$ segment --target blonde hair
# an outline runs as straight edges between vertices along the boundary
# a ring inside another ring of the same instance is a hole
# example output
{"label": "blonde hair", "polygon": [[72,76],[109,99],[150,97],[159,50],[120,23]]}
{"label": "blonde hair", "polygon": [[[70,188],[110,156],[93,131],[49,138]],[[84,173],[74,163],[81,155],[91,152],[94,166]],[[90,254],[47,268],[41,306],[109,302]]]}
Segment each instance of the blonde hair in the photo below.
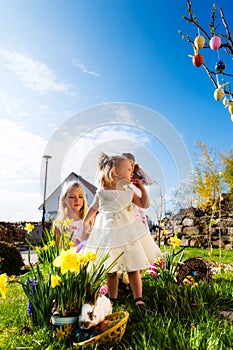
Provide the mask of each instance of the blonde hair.
{"label": "blonde hair", "polygon": [[108,187],[114,187],[117,183],[117,182],[114,175],[114,170],[118,168],[120,164],[123,160],[127,160],[127,158],[123,156],[109,156],[101,151],[99,158],[98,166],[100,171],[99,185],[101,188]]}
{"label": "blonde hair", "polygon": [[69,211],[67,206],[66,199],[68,192],[72,189],[74,189],[78,191],[83,197],[83,205],[81,209],[80,210],[80,219],[83,219],[88,209],[88,205],[87,203],[85,190],[83,188],[78,182],[72,181],[70,182],[66,182],[63,186],[60,197],[59,202],[58,214],[56,219],[61,220],[65,220],[63,219],[69,218]]}

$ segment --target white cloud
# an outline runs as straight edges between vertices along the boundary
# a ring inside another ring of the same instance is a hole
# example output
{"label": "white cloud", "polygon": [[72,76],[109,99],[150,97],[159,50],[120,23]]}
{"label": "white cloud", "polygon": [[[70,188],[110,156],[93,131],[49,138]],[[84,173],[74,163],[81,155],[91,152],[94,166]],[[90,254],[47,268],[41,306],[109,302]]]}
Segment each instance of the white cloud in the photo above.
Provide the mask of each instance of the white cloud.
{"label": "white cloud", "polygon": [[28,193],[21,191],[12,191],[1,189],[0,188],[1,208],[0,217],[0,221],[10,222],[25,221],[32,222],[37,222],[41,221],[42,217],[42,213],[37,209],[41,203],[41,197],[39,192],[33,193]]}
{"label": "white cloud", "polygon": [[47,111],[49,110],[49,106],[47,105],[42,104],[42,105],[39,106],[40,110],[48,112]]}
{"label": "white cloud", "polygon": [[34,218],[38,215],[36,208],[40,205],[41,200],[40,195],[40,187],[39,183],[40,179],[40,166],[46,142],[42,137],[35,135],[24,129],[21,125],[5,119],[0,119],[1,138],[0,139],[0,162],[1,166],[0,171],[0,192],[1,220],[7,221],[11,217],[18,220],[20,218],[23,220]]}
{"label": "white cloud", "polygon": [[70,86],[68,86],[62,82],[60,82],[53,71],[44,64],[34,59],[30,56],[28,54],[24,54],[15,50],[5,50],[0,50],[0,54],[7,62],[6,67],[15,73],[20,79],[22,83],[25,87],[30,89],[36,92],[43,94],[49,91],[55,91],[69,95],[73,95],[70,90]]}
{"label": "white cloud", "polygon": [[90,75],[97,76],[95,77],[99,76],[99,74],[93,71],[92,71],[85,67],[85,65],[81,64],[77,59],[73,59],[72,61],[73,65],[77,67],[83,72]]}

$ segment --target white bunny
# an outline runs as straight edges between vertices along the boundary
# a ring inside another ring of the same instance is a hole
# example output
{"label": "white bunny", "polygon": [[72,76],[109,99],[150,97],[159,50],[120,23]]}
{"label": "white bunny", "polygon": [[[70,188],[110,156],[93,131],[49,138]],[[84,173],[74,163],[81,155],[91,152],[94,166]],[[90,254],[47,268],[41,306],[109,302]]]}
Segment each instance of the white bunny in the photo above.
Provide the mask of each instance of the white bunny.
{"label": "white bunny", "polygon": [[112,313],[112,304],[109,298],[108,298],[104,295],[100,294],[96,299],[94,303],[87,303],[83,304],[81,309],[81,313],[79,317],[79,327],[83,329],[88,329],[100,323],[104,320],[106,316]]}

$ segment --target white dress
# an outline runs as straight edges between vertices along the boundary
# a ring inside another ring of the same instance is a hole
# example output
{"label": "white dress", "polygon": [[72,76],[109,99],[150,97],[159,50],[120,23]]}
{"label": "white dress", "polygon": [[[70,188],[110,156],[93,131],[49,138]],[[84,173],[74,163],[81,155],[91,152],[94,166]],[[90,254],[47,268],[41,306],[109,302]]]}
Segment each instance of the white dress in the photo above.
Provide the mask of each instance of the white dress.
{"label": "white dress", "polygon": [[133,190],[130,185],[126,185],[123,190],[106,190],[102,189],[97,191],[92,206],[98,211],[93,228],[86,244],[85,251],[92,251],[97,252],[98,256],[102,256],[109,253],[109,257],[106,263],[108,266],[117,258],[117,262],[110,272],[123,271],[135,271],[145,269],[151,265],[158,257],[162,257],[161,251],[154,241],[146,226],[138,218],[132,209]]}

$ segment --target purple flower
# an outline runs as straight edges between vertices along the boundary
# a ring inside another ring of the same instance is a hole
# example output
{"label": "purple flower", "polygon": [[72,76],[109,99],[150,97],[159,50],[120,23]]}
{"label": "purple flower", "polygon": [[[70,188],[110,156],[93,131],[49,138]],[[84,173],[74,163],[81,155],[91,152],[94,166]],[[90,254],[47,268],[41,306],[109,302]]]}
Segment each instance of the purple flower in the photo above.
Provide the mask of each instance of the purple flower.
{"label": "purple flower", "polygon": [[[30,286],[29,289],[29,294],[31,299],[33,299],[33,295],[35,295],[37,291],[36,292],[36,288],[38,284],[38,280],[36,277],[33,279],[27,279],[25,283],[26,286]],[[27,308],[28,314],[30,317],[34,316],[35,312],[35,311],[31,302],[29,298],[28,302],[28,306]],[[36,301],[35,302],[36,304]]]}
{"label": "purple flower", "polygon": [[28,305],[27,308],[28,314],[31,318],[34,314],[34,309],[29,299],[28,301]]}

